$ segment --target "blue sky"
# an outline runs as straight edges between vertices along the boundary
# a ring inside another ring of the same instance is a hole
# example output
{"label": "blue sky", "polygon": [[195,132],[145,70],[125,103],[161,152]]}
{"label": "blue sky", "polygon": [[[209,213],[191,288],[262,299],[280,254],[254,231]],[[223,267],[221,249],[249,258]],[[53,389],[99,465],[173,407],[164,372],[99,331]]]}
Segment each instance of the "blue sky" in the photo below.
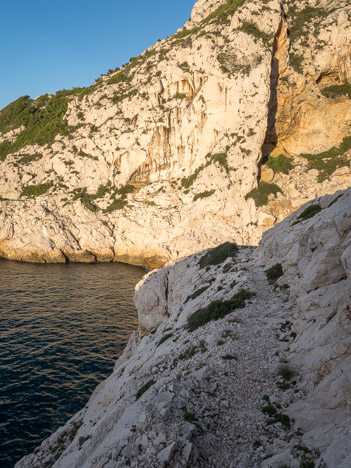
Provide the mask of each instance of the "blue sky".
{"label": "blue sky", "polygon": [[136,56],[159,39],[162,39],[176,32],[190,16],[195,0],[135,0],[131,1],[125,0],[3,0],[1,4],[0,29],[1,56],[0,91],[0,109],[20,96],[29,95],[33,98],[46,93],[53,93],[59,89],[90,85],[102,74],[128,61],[130,57]]}

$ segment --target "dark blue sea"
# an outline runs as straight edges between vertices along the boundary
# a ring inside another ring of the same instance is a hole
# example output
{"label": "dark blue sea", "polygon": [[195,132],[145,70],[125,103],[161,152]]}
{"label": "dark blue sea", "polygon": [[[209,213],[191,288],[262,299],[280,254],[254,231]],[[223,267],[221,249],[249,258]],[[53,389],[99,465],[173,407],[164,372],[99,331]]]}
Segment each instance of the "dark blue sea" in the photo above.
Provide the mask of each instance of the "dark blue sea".
{"label": "dark blue sea", "polygon": [[85,405],[95,386],[112,372],[115,360],[121,353],[132,331],[137,328],[137,315],[132,299],[135,285],[146,272],[141,268],[116,263],[102,264],[59,264],[53,265],[12,262],[0,259],[0,468],[10,468],[23,456],[31,452],[48,436]]}

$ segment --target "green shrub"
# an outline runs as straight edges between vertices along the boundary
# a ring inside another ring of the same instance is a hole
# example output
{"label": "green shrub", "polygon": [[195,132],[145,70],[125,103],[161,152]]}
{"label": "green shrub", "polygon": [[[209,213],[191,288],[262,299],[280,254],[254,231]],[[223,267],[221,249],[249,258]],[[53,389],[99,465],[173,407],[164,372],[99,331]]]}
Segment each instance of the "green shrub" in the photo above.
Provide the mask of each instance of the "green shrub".
{"label": "green shrub", "polygon": [[207,285],[197,290],[192,294],[187,297],[185,301],[185,303],[191,300],[193,300],[198,297],[210,287],[210,285]]}
{"label": "green shrub", "polygon": [[[52,143],[58,134],[67,135],[69,131],[68,124],[64,119],[68,106],[68,98],[64,95],[60,95],[58,91],[57,96],[52,96],[44,108],[37,106],[36,102],[29,98],[29,96],[25,96],[11,104],[1,111],[0,116],[0,126],[4,132],[24,125],[25,129],[18,135],[13,143],[6,141],[0,144],[0,159],[4,160],[8,154],[18,151],[25,146],[34,144],[43,145]],[[19,115],[14,115],[17,110]]]}
{"label": "green shrub", "polygon": [[275,265],[265,271],[267,278],[268,282],[271,284],[275,283],[277,279],[283,275],[284,273],[281,264],[275,264]]}
{"label": "green shrub", "polygon": [[349,99],[351,99],[351,86],[347,81],[342,84],[343,85],[337,85],[331,86],[324,88],[321,92],[323,96],[330,98],[335,98],[341,96],[348,96]]}
{"label": "green shrub", "polygon": [[128,184],[122,187],[117,190],[117,193],[122,196],[126,196],[127,194],[132,193],[135,189],[136,188],[132,185]]}
{"label": "green shrub", "polygon": [[290,380],[295,376],[295,372],[286,364],[280,364],[277,371],[277,374],[286,380]]}
{"label": "green shrub", "polygon": [[164,335],[158,343],[156,347],[158,347],[167,340],[173,336],[173,334],[171,333]]}
{"label": "green shrub", "polygon": [[233,15],[238,8],[245,3],[245,0],[229,0],[223,5],[222,5],[204,19],[201,23],[204,24],[208,23],[213,20],[220,23],[225,24],[229,24]]}
{"label": "green shrub", "polygon": [[237,360],[237,357],[233,355],[227,354],[223,356],[222,357],[221,355],[222,359],[227,360]]}
{"label": "green shrub", "polygon": [[185,414],[184,412],[184,417],[185,421],[186,421],[190,422],[195,421],[197,420],[196,416],[192,413],[186,412]]}
{"label": "green shrub", "polygon": [[199,199],[201,199],[212,196],[215,192],[215,190],[211,190],[213,191],[207,191],[197,194],[193,197],[193,201],[195,201]]}
{"label": "green shrub", "polygon": [[206,155],[207,162],[206,164],[206,168],[209,164],[216,163],[217,163],[224,168],[228,174],[230,169],[227,161],[227,157],[228,157],[227,153],[217,153],[212,155],[210,154]]}
{"label": "green shrub", "polygon": [[288,174],[290,170],[292,170],[294,167],[289,158],[288,158],[283,155],[279,155],[278,157],[274,157],[270,156],[268,158],[267,166],[275,172],[283,173],[284,174]]}
{"label": "green shrub", "polygon": [[297,219],[293,225],[308,219],[314,216],[322,210],[321,206],[319,204],[315,204],[307,207],[297,218]]}
{"label": "green shrub", "polygon": [[241,26],[240,29],[244,32],[253,36],[258,39],[261,39],[266,46],[270,45],[271,38],[272,40],[271,36],[259,30],[257,26],[254,22],[244,21]]}
{"label": "green shrub", "polygon": [[54,185],[51,183],[47,183],[43,184],[31,185],[23,189],[22,194],[21,192],[20,197],[36,197],[44,194]]}
{"label": "green shrub", "polygon": [[35,153],[33,154],[23,154],[19,155],[21,156],[18,162],[21,164],[25,164],[25,165],[35,161],[40,160],[43,156],[43,155],[39,153]]}
{"label": "green shrub", "polygon": [[256,294],[242,288],[239,292],[233,295],[231,299],[225,301],[221,301],[217,300],[212,302],[204,308],[198,310],[191,315],[188,319],[187,327],[191,332],[211,321],[219,320],[223,318],[234,310],[240,308],[244,308],[246,304],[246,299],[249,299]]}
{"label": "green shrub", "polygon": [[110,78],[111,79],[107,80],[107,84],[119,84],[117,83],[128,81],[128,77],[125,73],[121,72],[118,73]]}
{"label": "green shrub", "polygon": [[282,191],[278,185],[274,184],[270,184],[265,182],[261,182],[258,187],[250,191],[245,197],[245,199],[252,198],[254,201],[257,207],[261,207],[267,204],[268,202],[268,197],[270,194],[274,194],[276,196],[278,192],[282,193]]}
{"label": "green shrub", "polygon": [[300,156],[306,158],[310,169],[316,169],[319,171],[318,182],[322,182],[330,176],[338,168],[350,165],[350,161],[347,157],[343,157],[345,153],[351,149],[351,136],[349,136],[344,138],[339,147],[333,147],[326,151],[318,154],[300,154]]}
{"label": "green shrub", "polygon": [[303,74],[302,62],[303,58],[301,55],[295,54],[293,52],[289,52],[289,61],[290,65],[297,73],[302,74]]}
{"label": "green shrub", "polygon": [[203,268],[210,265],[217,265],[224,262],[227,258],[231,257],[231,258],[235,257],[238,251],[238,247],[235,243],[225,242],[217,247],[209,250],[207,253],[200,258],[199,263],[200,267]]}
{"label": "green shrub", "polygon": [[182,187],[186,188],[187,190],[193,184],[201,170],[203,169],[203,166],[201,166],[195,170],[194,174],[191,175],[187,177],[182,178],[181,183]]}
{"label": "green shrub", "polygon": [[136,400],[140,399],[140,398],[150,387],[156,383],[156,381],[152,379],[145,384],[141,387],[139,389],[137,392],[136,396]]}
{"label": "green shrub", "polygon": [[84,207],[88,210],[94,213],[96,213],[99,209],[93,202],[92,204],[92,200],[95,196],[87,193],[87,188],[76,188],[78,189],[74,189],[73,193],[74,195],[73,200],[80,200]]}
{"label": "green shrub", "polygon": [[186,94],[185,93],[181,93],[177,92],[174,97],[176,99],[182,99],[186,98]]}
{"label": "green shrub", "polygon": [[113,202],[103,211],[106,213],[110,213],[116,210],[118,210],[122,209],[128,204],[127,200],[123,199],[115,199],[117,200],[113,200]]}

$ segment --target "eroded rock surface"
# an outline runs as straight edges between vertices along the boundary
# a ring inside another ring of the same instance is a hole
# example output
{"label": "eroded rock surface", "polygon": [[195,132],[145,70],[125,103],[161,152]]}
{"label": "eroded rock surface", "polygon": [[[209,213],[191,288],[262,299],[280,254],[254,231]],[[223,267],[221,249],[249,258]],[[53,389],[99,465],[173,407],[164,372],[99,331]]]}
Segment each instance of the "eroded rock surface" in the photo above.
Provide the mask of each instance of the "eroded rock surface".
{"label": "eroded rock surface", "polygon": [[[11,259],[47,262],[81,261],[85,262],[117,260],[154,267],[229,240],[234,240],[242,245],[256,245],[262,233],[307,201],[350,186],[351,97],[340,86],[351,81],[351,47],[350,6],[348,1],[310,1],[202,0],[195,4],[192,17],[178,33],[158,43],[120,69],[111,71],[89,87],[41,97],[33,101],[22,99],[0,112],[0,255]],[[247,195],[259,184],[256,202]],[[39,123],[33,124],[37,115],[43,116]],[[336,94],[325,90],[337,86]]]}
{"label": "eroded rock surface", "polygon": [[[137,286],[135,296],[141,327],[131,338],[112,375],[97,387],[86,407],[31,454],[19,462],[16,467],[140,467],[265,467],[288,466],[297,468],[311,465],[330,468],[350,466],[350,400],[351,208],[351,189],[331,196],[322,197],[303,207],[266,233],[258,248],[242,247],[235,253],[232,246],[221,247],[191,256],[151,273]],[[194,323],[194,313],[200,310],[196,318],[226,310],[220,319]],[[239,307],[239,297],[247,297]]]}

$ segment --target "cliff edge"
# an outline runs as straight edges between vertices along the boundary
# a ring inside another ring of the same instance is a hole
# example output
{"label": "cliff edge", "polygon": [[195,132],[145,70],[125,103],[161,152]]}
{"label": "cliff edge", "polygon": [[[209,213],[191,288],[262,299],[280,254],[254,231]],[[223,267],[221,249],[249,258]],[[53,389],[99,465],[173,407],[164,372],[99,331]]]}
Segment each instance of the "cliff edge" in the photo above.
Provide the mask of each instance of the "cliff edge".
{"label": "cliff edge", "polygon": [[331,196],[325,196],[306,205],[266,233],[257,248],[241,247],[227,243],[167,265],[161,270],[149,273],[136,287],[135,300],[139,314],[140,330],[133,334],[112,375],[98,386],[85,408],[36,449],[35,453],[21,460],[15,467],[102,467],[206,467],[223,466],[273,468],[277,466],[347,468],[351,462],[350,434],[351,268],[351,189]]}
{"label": "cliff edge", "polygon": [[351,112],[351,6],[344,0],[327,1],[307,0],[284,1],[272,0],[200,0],[195,4],[191,19],[174,35],[157,43],[119,69],[109,71],[89,87],[64,90],[37,98],[22,97],[0,111],[0,256],[12,259],[37,262],[96,261],[123,261],[153,268],[232,239],[240,245],[257,245],[262,233],[308,201],[350,186]]}

